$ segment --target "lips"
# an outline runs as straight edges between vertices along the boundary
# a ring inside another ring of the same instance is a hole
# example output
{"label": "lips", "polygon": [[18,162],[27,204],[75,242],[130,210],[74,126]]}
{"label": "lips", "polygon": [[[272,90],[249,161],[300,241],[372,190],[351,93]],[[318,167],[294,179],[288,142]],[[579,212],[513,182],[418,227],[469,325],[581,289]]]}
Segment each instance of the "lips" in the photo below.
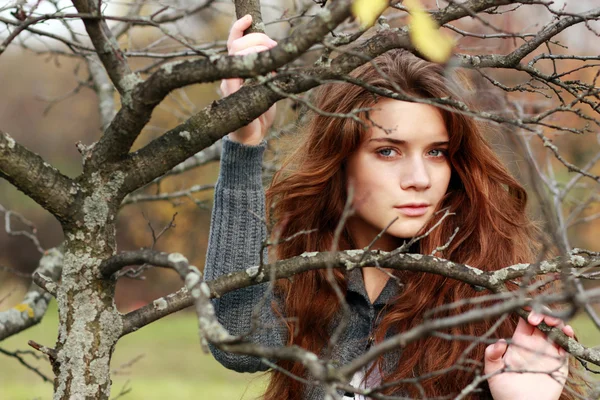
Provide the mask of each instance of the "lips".
{"label": "lips", "polygon": [[408,204],[394,207],[402,213],[407,216],[415,217],[425,215],[430,205],[423,203],[415,203],[413,204]]}

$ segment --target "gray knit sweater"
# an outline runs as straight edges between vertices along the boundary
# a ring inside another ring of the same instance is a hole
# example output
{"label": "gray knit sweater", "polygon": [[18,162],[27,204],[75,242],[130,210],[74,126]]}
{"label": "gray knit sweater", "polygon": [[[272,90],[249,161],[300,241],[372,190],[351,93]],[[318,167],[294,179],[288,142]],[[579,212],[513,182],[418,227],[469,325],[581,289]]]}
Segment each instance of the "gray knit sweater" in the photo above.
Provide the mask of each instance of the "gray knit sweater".
{"label": "gray knit sweater", "polygon": [[[206,280],[212,280],[222,275],[259,265],[261,244],[266,237],[266,229],[261,219],[265,214],[265,200],[261,172],[262,157],[266,146],[264,142],[258,146],[247,146],[231,141],[224,137],[220,174],[216,185],[205,271]],[[287,340],[287,332],[271,309],[271,298],[261,301],[267,292],[267,284],[261,284],[229,293],[213,301],[219,321],[232,335],[246,335],[251,340],[266,346],[283,346]],[[383,308],[398,292],[398,284],[391,278],[375,302],[371,303],[367,295],[360,270],[355,269],[347,273],[348,286],[346,300],[350,309],[349,322],[331,356],[332,361],[343,366],[366,350],[370,334],[380,319]],[[226,367],[241,372],[265,371],[269,368],[259,358],[226,353],[211,346],[214,357]],[[306,388],[304,399],[321,399],[325,396],[321,386],[311,385]],[[261,326],[249,335],[253,311],[260,317]],[[398,353],[391,360],[398,363]],[[333,322],[330,331],[337,325]]]}

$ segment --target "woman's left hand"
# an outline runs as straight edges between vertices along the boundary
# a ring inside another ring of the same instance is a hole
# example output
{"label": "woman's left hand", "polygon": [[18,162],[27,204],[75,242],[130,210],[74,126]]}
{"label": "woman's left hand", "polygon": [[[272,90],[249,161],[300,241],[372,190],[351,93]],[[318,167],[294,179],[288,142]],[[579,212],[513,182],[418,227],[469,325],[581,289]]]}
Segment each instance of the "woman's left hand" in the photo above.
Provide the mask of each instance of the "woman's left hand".
{"label": "woman's left hand", "polygon": [[555,400],[560,398],[568,373],[568,363],[567,352],[559,346],[550,342],[546,335],[536,327],[543,321],[548,325],[561,329],[567,336],[574,337],[574,332],[572,326],[564,325],[560,319],[540,314],[532,311],[529,315],[527,321],[520,319],[512,338],[510,346],[502,340],[486,348],[484,373],[488,375],[507,367],[514,371],[532,371],[523,373],[513,372],[502,372],[490,377],[488,381],[492,396],[496,400],[528,400],[532,399],[547,400]]}

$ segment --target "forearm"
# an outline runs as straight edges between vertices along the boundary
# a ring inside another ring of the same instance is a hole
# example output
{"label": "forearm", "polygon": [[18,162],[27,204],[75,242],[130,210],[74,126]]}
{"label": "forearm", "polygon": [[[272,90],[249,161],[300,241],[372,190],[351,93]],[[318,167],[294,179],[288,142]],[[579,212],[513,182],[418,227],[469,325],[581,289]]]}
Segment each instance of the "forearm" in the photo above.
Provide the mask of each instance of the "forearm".
{"label": "forearm", "polygon": [[[257,146],[246,146],[224,139],[220,174],[216,185],[205,271],[206,280],[212,280],[219,276],[246,269],[251,266],[259,265],[262,245],[267,233],[263,220],[265,213],[265,202],[261,167],[265,144]],[[271,309],[271,298],[267,284],[260,284],[229,293],[213,301],[219,322],[233,335],[248,335],[251,329],[253,315],[261,325],[247,337],[254,342],[268,346],[279,346],[285,343],[277,319]],[[236,355],[223,352],[211,345],[211,350],[216,359],[227,367],[242,372],[254,372],[258,370],[266,370],[267,366],[254,357]],[[253,310],[258,303],[264,303],[260,310]]]}

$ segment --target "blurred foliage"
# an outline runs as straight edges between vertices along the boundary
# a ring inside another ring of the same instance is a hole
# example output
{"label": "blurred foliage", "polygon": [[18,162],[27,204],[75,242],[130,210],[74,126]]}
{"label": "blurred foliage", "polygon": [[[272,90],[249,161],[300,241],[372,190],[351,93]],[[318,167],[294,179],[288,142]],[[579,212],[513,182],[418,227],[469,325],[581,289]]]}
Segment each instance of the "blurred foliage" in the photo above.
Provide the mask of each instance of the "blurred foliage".
{"label": "blurred foliage", "polygon": [[452,51],[455,43],[452,39],[439,31],[439,27],[429,14],[423,7],[419,0],[405,0],[403,4],[410,12],[410,23],[409,27],[411,40],[416,49],[425,57],[432,62],[441,63],[446,63],[452,55]]}
{"label": "blurred foliage", "polygon": [[361,23],[361,28],[364,29],[371,27],[377,19],[383,12],[388,6],[388,0],[355,0],[352,4],[352,13]]}

